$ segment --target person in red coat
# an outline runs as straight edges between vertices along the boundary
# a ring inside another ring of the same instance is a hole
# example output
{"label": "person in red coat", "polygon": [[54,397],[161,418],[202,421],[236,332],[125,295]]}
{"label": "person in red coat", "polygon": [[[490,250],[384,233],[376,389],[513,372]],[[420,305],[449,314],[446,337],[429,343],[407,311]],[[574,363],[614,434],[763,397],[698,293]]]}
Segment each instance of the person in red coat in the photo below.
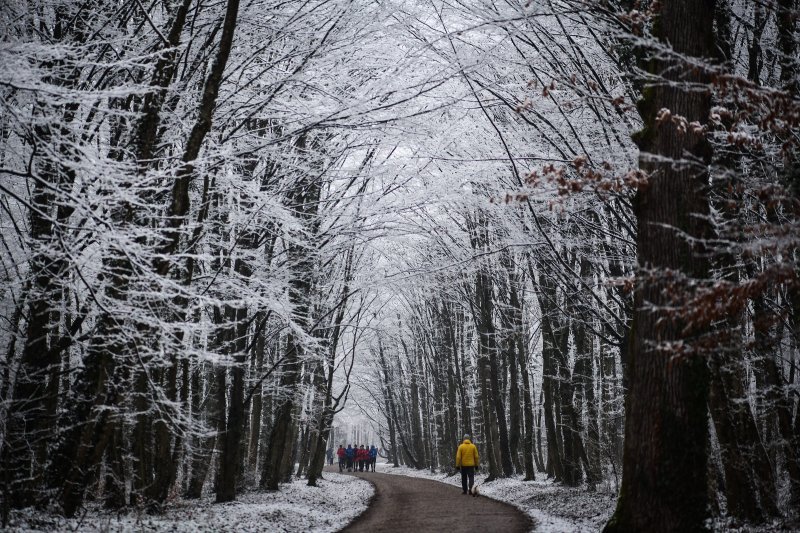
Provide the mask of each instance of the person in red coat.
{"label": "person in red coat", "polygon": [[346,464],[346,454],[343,445],[340,445],[336,453],[338,458],[339,470],[341,473],[344,469]]}
{"label": "person in red coat", "polygon": [[364,471],[364,468],[368,459],[368,450],[363,446],[365,445],[361,445],[358,451],[358,455],[359,471],[362,472]]}

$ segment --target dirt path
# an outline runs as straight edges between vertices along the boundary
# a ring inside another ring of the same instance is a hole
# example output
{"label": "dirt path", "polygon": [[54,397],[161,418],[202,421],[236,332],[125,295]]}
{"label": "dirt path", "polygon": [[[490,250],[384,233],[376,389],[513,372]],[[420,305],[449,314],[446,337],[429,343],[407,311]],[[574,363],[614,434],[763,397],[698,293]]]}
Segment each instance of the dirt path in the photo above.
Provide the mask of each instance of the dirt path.
{"label": "dirt path", "polygon": [[[376,494],[367,511],[341,531],[348,533],[376,532],[437,533],[445,531],[488,531],[519,533],[530,531],[533,524],[525,514],[512,506],[483,496],[476,497],[464,496],[459,488],[435,481],[390,474],[372,473],[354,473],[354,475],[370,481],[376,487]],[[339,470],[335,467],[325,467],[335,471]]]}

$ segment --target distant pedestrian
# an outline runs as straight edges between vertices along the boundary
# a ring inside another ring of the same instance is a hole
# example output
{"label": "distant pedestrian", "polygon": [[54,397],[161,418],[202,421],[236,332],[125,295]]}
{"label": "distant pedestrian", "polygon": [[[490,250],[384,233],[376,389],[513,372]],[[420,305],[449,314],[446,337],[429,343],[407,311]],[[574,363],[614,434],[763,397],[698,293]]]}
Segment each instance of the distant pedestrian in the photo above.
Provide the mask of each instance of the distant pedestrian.
{"label": "distant pedestrian", "polygon": [[456,469],[460,469],[462,485],[462,490],[464,495],[471,493],[474,485],[474,477],[475,469],[479,464],[479,457],[477,448],[470,440],[470,435],[466,434],[461,445],[458,447],[456,455]]}
{"label": "distant pedestrian", "polygon": [[346,466],[346,461],[345,450],[343,446],[344,445],[340,445],[336,453],[337,453],[338,460],[339,466],[339,472],[342,472]]}
{"label": "distant pedestrian", "polygon": [[328,465],[332,465],[333,463],[333,449],[331,448],[329,448],[326,453],[327,455]]}
{"label": "distant pedestrian", "polygon": [[347,463],[347,471],[349,472],[353,471],[355,456],[355,449],[349,443],[345,452]]}
{"label": "distant pedestrian", "polygon": [[375,468],[377,459],[378,449],[373,444],[369,450],[369,455],[368,472],[371,468],[371,472],[375,472]]}
{"label": "distant pedestrian", "polygon": [[359,471],[362,472],[364,471],[365,464],[368,457],[368,452],[362,443],[358,451],[358,457]]}

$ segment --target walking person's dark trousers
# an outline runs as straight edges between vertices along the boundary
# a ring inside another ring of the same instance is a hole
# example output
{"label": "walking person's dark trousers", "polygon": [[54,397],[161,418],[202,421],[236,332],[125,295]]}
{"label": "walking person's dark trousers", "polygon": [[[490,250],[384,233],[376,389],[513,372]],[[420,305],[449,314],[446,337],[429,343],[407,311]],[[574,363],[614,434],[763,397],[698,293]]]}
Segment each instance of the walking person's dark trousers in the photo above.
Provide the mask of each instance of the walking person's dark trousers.
{"label": "walking person's dark trousers", "polygon": [[473,487],[474,483],[475,466],[467,466],[469,467],[462,466],[460,470],[461,474],[461,479],[463,492],[466,493]]}

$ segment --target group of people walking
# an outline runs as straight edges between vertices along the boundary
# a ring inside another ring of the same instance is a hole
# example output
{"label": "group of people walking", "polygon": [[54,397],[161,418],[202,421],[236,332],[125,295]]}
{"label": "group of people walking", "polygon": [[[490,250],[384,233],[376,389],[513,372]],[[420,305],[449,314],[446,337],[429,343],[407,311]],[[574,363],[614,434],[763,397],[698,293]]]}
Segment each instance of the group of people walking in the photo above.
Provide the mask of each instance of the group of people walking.
{"label": "group of people walking", "polygon": [[[378,450],[375,446],[355,445],[348,444],[346,448],[341,444],[336,452],[339,463],[339,471],[343,472],[346,468],[347,472],[359,471],[375,472]],[[470,440],[470,435],[466,434],[457,450],[455,463],[456,469],[460,471],[462,484],[462,493],[476,496],[477,492],[473,491],[475,471],[479,464],[479,456],[477,448]],[[328,464],[332,463],[332,450],[328,450]]]}
{"label": "group of people walking", "polygon": [[375,472],[375,467],[378,453],[378,449],[373,445],[368,448],[364,445],[354,445],[348,444],[347,449],[341,444],[337,451],[337,456],[339,460],[339,471],[342,472],[346,469],[349,472],[355,471],[364,472],[365,470]]}

